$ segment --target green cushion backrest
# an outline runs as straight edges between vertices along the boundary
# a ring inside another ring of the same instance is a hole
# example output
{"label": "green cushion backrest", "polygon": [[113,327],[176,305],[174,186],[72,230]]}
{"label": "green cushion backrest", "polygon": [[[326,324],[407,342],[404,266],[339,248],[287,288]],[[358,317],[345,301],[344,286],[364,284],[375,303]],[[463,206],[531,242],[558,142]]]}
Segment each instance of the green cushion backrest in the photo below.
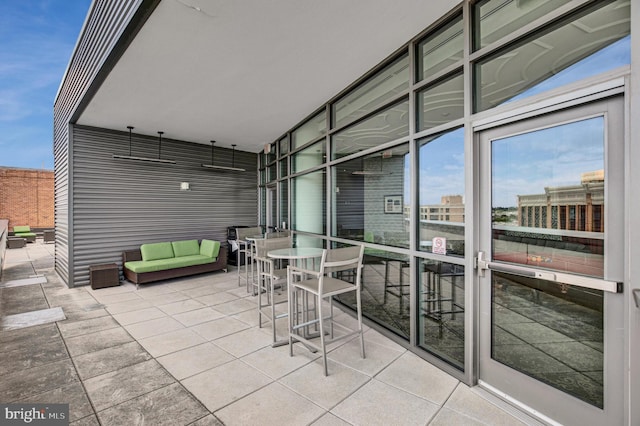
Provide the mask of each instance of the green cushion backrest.
{"label": "green cushion backrest", "polygon": [[172,258],[174,257],[174,254],[171,242],[163,242],[159,243],[142,244],[140,248],[142,259],[146,261],[153,260]]}
{"label": "green cushion backrest", "polygon": [[215,241],[203,239],[200,245],[200,254],[213,258],[217,258],[219,253],[220,247],[220,241]]}
{"label": "green cushion backrest", "polygon": [[200,247],[197,240],[186,240],[182,241],[175,241],[171,243],[175,257],[180,257],[200,254]]}
{"label": "green cushion backrest", "polygon": [[14,233],[30,232],[30,226],[15,226],[13,227]]}

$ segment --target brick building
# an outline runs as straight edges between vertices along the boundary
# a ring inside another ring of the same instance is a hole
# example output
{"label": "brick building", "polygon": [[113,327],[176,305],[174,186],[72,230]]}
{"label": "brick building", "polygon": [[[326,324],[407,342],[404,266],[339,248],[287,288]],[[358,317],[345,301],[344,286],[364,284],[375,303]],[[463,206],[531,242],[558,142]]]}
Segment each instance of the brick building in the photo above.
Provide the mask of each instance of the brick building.
{"label": "brick building", "polygon": [[15,225],[28,225],[33,229],[54,228],[54,172],[49,170],[0,167],[0,218],[8,219],[10,231]]}

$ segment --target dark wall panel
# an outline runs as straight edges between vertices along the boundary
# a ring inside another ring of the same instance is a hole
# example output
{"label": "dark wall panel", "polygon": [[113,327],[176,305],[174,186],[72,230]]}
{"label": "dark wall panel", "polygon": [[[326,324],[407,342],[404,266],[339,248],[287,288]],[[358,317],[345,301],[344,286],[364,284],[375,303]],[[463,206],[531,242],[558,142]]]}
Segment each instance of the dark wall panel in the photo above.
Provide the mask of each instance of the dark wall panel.
{"label": "dark wall panel", "polygon": [[[203,168],[201,164],[211,162],[211,146],[162,138],[161,158],[175,160],[176,164],[149,163],[113,158],[113,154],[129,155],[129,133],[76,126],[73,132],[74,149],[73,170],[74,191],[72,211],[74,227],[73,253],[74,263],[71,286],[88,285],[88,265],[114,262],[121,264],[122,250],[137,248],[141,243],[187,239],[214,239],[226,242],[226,227],[234,225],[255,225],[257,221],[257,154],[235,151],[235,166],[245,168],[247,172],[221,171]],[[158,137],[133,135],[131,152],[133,156],[158,158]],[[215,165],[231,165],[233,152],[229,149],[215,147]],[[190,191],[180,189],[181,182],[189,182]]]}
{"label": "dark wall panel", "polygon": [[108,56],[113,54],[112,49],[134,17],[134,14],[144,6],[150,9],[156,3],[148,0],[94,0],[78,42],[63,79],[54,103],[54,154],[56,247],[55,252],[55,268],[62,279],[69,284],[71,280],[70,271],[73,267],[73,228],[70,221],[70,194],[73,190],[72,172],[73,166],[70,156],[73,148],[73,141],[69,129],[69,124],[103,64],[107,61]]}

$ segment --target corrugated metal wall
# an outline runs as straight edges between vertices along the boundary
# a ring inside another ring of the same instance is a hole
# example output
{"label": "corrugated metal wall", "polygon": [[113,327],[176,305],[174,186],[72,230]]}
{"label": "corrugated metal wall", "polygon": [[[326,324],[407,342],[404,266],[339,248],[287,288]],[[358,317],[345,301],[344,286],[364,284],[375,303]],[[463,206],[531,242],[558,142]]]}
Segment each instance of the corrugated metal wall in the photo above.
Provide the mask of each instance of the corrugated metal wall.
{"label": "corrugated metal wall", "polygon": [[73,268],[73,259],[69,256],[73,248],[73,229],[70,225],[69,208],[69,193],[74,186],[71,180],[73,164],[70,163],[70,155],[73,145],[69,129],[69,124],[92,84],[96,84],[96,77],[109,57],[114,55],[113,47],[119,40],[130,22],[135,21],[134,14],[142,15],[144,10],[151,10],[159,0],[95,0],[79,39],[54,103],[54,156],[55,178],[55,212],[56,234],[55,268],[62,279],[69,283],[71,279],[69,271]]}
{"label": "corrugated metal wall", "polygon": [[[129,133],[76,126],[73,132],[74,149],[73,170],[74,191],[72,208],[74,232],[73,250],[74,266],[70,287],[89,284],[88,269],[89,265],[115,262],[121,265],[122,251],[139,247],[141,243],[187,239],[212,239],[226,241],[226,227],[234,225],[256,225],[258,211],[256,153],[235,151],[235,166],[246,168],[247,172],[221,171],[203,168],[201,164],[211,164],[211,146],[167,139],[162,139],[162,158],[175,160],[177,164],[150,163],[111,158],[113,154],[129,155]],[[158,158],[158,138],[133,134],[131,155],[145,157]],[[232,150],[215,147],[215,164],[230,166],[232,161]],[[191,191],[180,191],[180,182],[189,182]]]}

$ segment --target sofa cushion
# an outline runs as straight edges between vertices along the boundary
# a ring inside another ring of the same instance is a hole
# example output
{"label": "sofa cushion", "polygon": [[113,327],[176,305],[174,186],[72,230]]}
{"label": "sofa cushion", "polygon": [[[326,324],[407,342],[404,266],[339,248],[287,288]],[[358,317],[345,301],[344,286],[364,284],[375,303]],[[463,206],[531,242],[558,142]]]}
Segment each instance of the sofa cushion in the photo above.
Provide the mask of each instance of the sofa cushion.
{"label": "sofa cushion", "polygon": [[215,241],[203,239],[200,245],[200,254],[215,259],[217,258],[219,253],[220,247],[220,241]]}
{"label": "sofa cushion", "polygon": [[31,226],[14,226],[13,229],[14,233],[27,233],[31,232],[30,227]]}
{"label": "sofa cushion", "polygon": [[199,255],[194,255],[190,256],[184,256],[166,259],[160,259],[148,261],[133,261],[125,262],[124,267],[136,273],[152,272],[203,264],[216,262],[215,260],[207,256]]}
{"label": "sofa cushion", "polygon": [[174,257],[174,254],[171,242],[162,242],[159,243],[142,244],[140,248],[141,253],[143,261],[150,261],[162,259],[169,259]]}
{"label": "sofa cushion", "polygon": [[172,245],[174,256],[177,257],[196,255],[200,255],[200,247],[197,240],[186,240],[182,241],[175,241],[171,243]]}
{"label": "sofa cushion", "polygon": [[170,263],[175,267],[184,267],[189,266],[198,265],[215,262],[215,259],[207,256],[201,255],[192,255],[190,256],[183,256],[178,258],[174,258]]}
{"label": "sofa cushion", "polygon": [[20,237],[36,237],[36,233],[30,232],[17,232],[19,233],[14,233],[15,236]]}

